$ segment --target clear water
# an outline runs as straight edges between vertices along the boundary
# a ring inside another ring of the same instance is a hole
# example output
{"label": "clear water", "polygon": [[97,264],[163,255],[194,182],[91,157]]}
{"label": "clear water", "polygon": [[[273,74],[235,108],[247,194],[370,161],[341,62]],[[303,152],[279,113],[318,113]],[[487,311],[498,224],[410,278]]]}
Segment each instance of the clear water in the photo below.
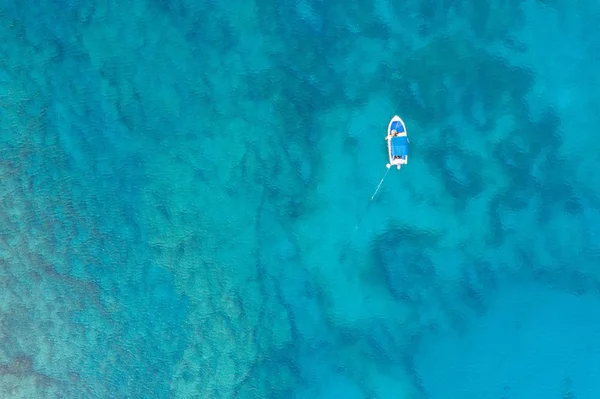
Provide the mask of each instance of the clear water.
{"label": "clear water", "polygon": [[[6,0],[0,6],[0,396],[6,398],[591,398],[600,391],[599,307],[600,185],[598,162],[600,6],[591,1],[541,1],[443,2],[417,1],[299,2],[229,1],[29,2]],[[405,120],[411,141],[410,165],[390,172],[374,202],[368,201],[386,168],[385,128],[395,113]]]}

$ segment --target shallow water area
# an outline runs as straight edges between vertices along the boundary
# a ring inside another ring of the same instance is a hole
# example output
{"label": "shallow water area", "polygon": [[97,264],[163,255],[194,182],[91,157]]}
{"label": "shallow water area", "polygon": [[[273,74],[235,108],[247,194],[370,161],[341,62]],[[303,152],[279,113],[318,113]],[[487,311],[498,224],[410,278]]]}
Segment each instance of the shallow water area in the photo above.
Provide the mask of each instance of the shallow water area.
{"label": "shallow water area", "polygon": [[[595,340],[598,333],[593,316],[598,297],[600,187],[597,183],[598,62],[597,5],[591,1],[407,2],[361,1],[346,4],[309,0],[289,5],[263,1],[199,2],[138,0],[119,4],[6,1],[0,8],[0,163],[0,397],[284,398],[424,398],[497,395],[513,398],[587,396],[599,390]],[[389,171],[375,199],[368,201],[386,170],[386,127],[395,113],[405,121],[410,139],[409,165]]]}
{"label": "shallow water area", "polygon": [[600,359],[600,325],[596,317],[600,303],[597,292],[579,294],[564,292],[558,289],[533,283],[513,283],[499,288],[494,294],[490,294],[487,307],[482,315],[467,315],[464,329],[460,331],[443,331],[423,339],[415,369],[429,398],[446,398],[449,392],[455,392],[456,398],[491,397],[529,398],[536,397],[558,398],[569,397],[593,397],[597,391]]}

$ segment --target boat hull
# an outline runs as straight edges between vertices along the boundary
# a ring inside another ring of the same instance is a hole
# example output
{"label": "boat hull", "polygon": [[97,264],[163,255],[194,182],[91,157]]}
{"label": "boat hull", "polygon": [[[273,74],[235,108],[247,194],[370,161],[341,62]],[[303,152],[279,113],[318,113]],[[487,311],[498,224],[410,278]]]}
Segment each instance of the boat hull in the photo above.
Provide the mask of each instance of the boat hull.
{"label": "boat hull", "polygon": [[406,127],[403,121],[399,116],[395,115],[390,121],[388,127],[388,134],[386,137],[388,148],[388,154],[389,162],[387,167],[396,166],[399,170],[402,165],[408,164],[408,140]]}

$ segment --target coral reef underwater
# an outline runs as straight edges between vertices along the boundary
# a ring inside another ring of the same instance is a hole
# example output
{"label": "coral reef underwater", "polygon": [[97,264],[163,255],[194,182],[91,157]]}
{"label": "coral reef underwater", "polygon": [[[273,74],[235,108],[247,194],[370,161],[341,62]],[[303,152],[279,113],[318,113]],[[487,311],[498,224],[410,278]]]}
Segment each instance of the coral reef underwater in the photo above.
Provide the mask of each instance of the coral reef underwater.
{"label": "coral reef underwater", "polygon": [[[595,33],[600,7],[592,1],[393,2],[360,0],[346,4],[313,0],[282,4],[264,1],[200,2],[149,0],[116,3],[5,0],[0,6],[0,127],[0,396],[4,398],[430,398],[501,395],[511,398],[585,396],[598,391],[598,370],[584,369],[598,360],[596,321],[586,325],[598,300],[599,181],[596,177],[600,37]],[[400,171],[391,171],[374,202],[367,201],[385,169],[385,127],[393,114],[402,115],[411,139],[411,162]],[[537,369],[535,383],[523,384],[521,377]],[[503,352],[507,356],[500,370],[491,366]]]}

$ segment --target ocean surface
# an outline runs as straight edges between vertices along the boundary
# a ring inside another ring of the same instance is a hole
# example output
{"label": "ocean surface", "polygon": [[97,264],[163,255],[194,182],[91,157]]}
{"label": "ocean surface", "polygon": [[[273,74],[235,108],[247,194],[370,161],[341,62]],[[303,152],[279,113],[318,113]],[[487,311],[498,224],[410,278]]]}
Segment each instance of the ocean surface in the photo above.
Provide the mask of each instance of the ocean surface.
{"label": "ocean surface", "polygon": [[[393,1],[142,0],[112,1],[3,0],[0,9],[0,398],[39,398],[530,399],[590,399],[600,392],[600,35],[600,3],[591,0]],[[386,170],[386,128],[395,113],[404,118],[411,142],[408,166],[390,170],[373,201],[369,200]]]}

